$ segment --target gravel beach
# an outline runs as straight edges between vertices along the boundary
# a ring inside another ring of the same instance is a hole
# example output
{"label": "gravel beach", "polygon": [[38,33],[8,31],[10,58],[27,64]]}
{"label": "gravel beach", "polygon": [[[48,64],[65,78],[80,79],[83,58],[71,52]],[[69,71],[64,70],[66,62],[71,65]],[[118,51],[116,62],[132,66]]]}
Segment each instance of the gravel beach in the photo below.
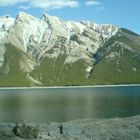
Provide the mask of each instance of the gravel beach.
{"label": "gravel beach", "polygon": [[4,123],[0,123],[0,140],[30,140],[28,139],[37,140],[139,140],[140,138],[140,117],[139,115],[137,116],[123,118],[103,119],[89,119],[77,120],[69,122],[61,123],[54,123],[56,122],[43,124],[28,123],[22,122],[23,123],[13,124],[14,123],[8,124]]}

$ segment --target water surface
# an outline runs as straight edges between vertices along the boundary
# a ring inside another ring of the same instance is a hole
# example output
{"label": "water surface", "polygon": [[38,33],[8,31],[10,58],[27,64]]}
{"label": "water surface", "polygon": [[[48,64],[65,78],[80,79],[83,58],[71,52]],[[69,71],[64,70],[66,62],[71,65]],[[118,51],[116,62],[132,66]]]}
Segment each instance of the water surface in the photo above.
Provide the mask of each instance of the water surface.
{"label": "water surface", "polygon": [[46,89],[48,88],[40,89],[36,89],[32,88],[28,89],[0,89],[0,122],[16,122],[24,120],[31,122],[61,122],[79,119],[88,118],[106,118],[123,117],[136,115],[140,114],[140,86],[131,86],[129,87],[96,87],[78,88],[58,88]]}

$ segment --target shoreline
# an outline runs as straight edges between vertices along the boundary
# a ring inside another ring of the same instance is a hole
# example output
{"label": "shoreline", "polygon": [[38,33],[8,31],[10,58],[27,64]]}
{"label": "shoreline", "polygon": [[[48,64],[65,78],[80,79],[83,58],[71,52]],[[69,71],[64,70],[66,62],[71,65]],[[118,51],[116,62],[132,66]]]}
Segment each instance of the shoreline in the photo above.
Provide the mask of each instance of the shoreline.
{"label": "shoreline", "polygon": [[140,85],[140,84],[122,84],[118,85],[96,85],[82,86],[50,86],[46,87],[48,86],[44,87],[0,87],[0,91],[2,89],[61,89],[65,88],[66,89],[70,88],[74,89],[81,88],[104,88],[119,87],[129,87],[130,86],[135,87],[139,87]]}

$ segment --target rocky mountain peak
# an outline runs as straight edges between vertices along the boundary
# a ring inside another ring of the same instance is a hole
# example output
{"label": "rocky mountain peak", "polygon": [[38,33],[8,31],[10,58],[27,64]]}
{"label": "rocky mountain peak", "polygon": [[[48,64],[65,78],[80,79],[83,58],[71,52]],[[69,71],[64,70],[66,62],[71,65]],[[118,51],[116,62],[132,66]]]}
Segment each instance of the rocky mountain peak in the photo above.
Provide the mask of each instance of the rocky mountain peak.
{"label": "rocky mountain peak", "polygon": [[[104,41],[108,39],[117,32],[118,28],[118,27],[111,25],[99,25],[95,23],[87,21],[78,22],[70,21],[64,21],[57,17],[48,15],[47,13],[43,14],[43,18],[42,19],[38,19],[26,13],[22,12],[20,12],[17,16],[15,20],[12,18],[6,17],[3,19],[1,19],[1,22],[0,27],[6,28],[1,25],[5,24],[8,31],[8,32],[7,36],[10,43],[26,53],[36,62],[40,62],[40,59],[45,56],[53,58],[57,58],[59,55],[64,53],[64,52],[68,55],[66,59],[66,63],[72,63],[80,59],[87,59],[85,60],[91,61],[90,55],[95,54],[99,47],[100,47],[106,42]],[[52,53],[47,53],[51,50]],[[62,51],[62,47],[63,45],[63,49]]]}
{"label": "rocky mountain peak", "polygon": [[[55,70],[56,76],[56,81],[61,79],[61,75],[63,75],[63,71],[68,71],[69,68],[74,70],[76,73],[80,68],[83,69],[82,74],[84,78],[88,79],[94,69],[96,63],[104,58],[111,60],[118,59],[116,56],[119,57],[120,53],[124,53],[124,49],[128,49],[130,54],[139,51],[139,36],[129,31],[110,24],[98,24],[94,22],[90,21],[83,21],[79,22],[71,21],[65,21],[57,17],[49,15],[45,13],[41,19],[39,19],[28,14],[23,12],[20,12],[15,19],[9,16],[5,16],[0,18],[0,68],[6,65],[6,73],[8,73],[9,67],[9,61],[7,61],[6,54],[8,49],[7,44],[11,44],[12,49],[18,50],[20,59],[19,60],[19,67],[21,71],[28,73],[26,78],[36,83],[41,83],[43,77],[43,73],[46,74],[45,71],[51,67]],[[34,77],[30,77],[30,73],[31,73],[40,67],[43,67],[43,72],[37,76],[39,78]],[[137,70],[136,66],[133,66],[133,70]],[[57,71],[56,65],[60,68]],[[75,65],[76,70],[71,66]],[[132,41],[134,45],[131,47]],[[120,68],[118,71],[121,72]],[[50,63],[50,61],[54,61]],[[117,60],[117,64],[119,63]],[[13,59],[13,57],[10,58]]]}
{"label": "rocky mountain peak", "polygon": [[81,25],[82,24],[86,26],[92,30],[98,33],[104,38],[109,38],[113,35],[115,35],[119,28],[117,26],[109,24],[98,24],[94,22],[86,21],[81,21]]}

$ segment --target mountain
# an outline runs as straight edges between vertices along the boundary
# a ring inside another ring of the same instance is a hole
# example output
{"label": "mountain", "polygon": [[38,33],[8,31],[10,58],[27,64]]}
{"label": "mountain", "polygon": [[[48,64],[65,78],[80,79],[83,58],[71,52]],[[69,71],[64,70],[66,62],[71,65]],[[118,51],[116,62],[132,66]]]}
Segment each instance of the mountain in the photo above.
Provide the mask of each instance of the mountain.
{"label": "mountain", "polygon": [[15,19],[9,16],[0,17],[0,86],[56,86],[87,85],[110,84],[136,84],[140,83],[140,36],[126,29],[122,28],[109,24],[96,24],[95,22],[83,21],[79,22],[69,21],[64,21],[57,17],[51,16],[47,14],[43,14],[42,18],[38,19],[26,13],[20,12]]}

